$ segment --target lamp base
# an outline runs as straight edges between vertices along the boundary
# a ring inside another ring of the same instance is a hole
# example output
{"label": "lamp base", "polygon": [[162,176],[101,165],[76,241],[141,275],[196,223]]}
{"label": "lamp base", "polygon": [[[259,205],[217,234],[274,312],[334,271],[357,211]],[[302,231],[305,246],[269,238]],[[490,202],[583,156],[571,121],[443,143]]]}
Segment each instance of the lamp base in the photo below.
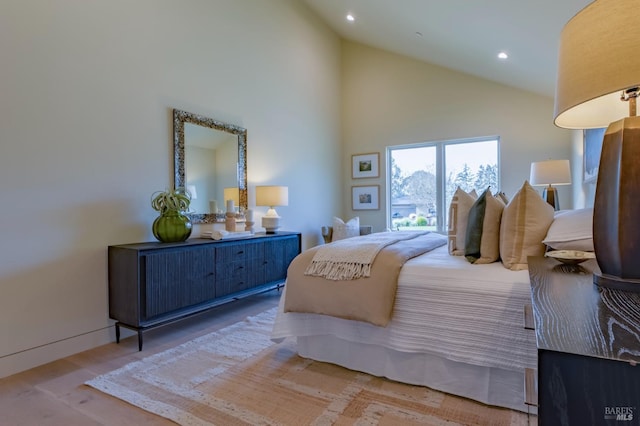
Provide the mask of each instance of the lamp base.
{"label": "lamp base", "polygon": [[637,219],[640,215],[640,168],[637,159],[640,158],[640,117],[629,117],[610,124],[605,133],[599,165],[593,213],[593,238],[595,255],[601,273],[594,277],[594,283],[605,287],[618,288],[622,286],[629,287],[640,284],[640,245],[640,224]]}
{"label": "lamp base", "polygon": [[613,276],[594,272],[593,277],[593,283],[598,286],[604,288],[608,288],[618,290],[628,291],[635,292],[640,292],[640,279],[625,279],[618,277]]}
{"label": "lamp base", "polygon": [[262,227],[264,227],[267,234],[275,234],[278,228],[279,230],[280,227],[280,219],[282,219],[278,216],[263,216],[262,219]]}
{"label": "lamp base", "polygon": [[550,185],[544,188],[542,196],[547,202],[547,203],[554,207],[554,210],[557,211],[559,210],[559,200],[558,196],[557,189]]}

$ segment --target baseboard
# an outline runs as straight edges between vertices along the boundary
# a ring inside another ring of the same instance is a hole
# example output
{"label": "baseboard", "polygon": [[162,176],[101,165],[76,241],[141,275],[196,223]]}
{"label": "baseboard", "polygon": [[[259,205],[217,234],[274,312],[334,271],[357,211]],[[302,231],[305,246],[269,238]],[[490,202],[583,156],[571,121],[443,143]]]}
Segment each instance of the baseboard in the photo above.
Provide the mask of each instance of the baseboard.
{"label": "baseboard", "polygon": [[85,334],[44,345],[0,358],[0,378],[6,377],[71,355],[115,341],[115,335],[114,326],[108,328],[99,330]]}

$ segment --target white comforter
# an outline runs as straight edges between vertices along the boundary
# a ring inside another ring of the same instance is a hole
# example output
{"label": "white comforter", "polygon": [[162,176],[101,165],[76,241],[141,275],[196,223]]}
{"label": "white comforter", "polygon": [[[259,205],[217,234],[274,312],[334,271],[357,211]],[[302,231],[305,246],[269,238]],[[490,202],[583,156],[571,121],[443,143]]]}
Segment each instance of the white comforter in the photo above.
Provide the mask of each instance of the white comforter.
{"label": "white comforter", "polygon": [[528,271],[510,271],[498,263],[483,265],[472,265],[462,257],[448,255],[446,245],[437,249],[408,261],[401,271],[392,320],[387,327],[378,327],[367,323],[347,320],[316,314],[284,313],[282,299],[271,337],[276,341],[293,336],[333,335],[342,339],[363,343],[379,345],[403,352],[425,352],[451,360],[475,365],[519,371],[536,367],[536,349],[534,333],[523,328],[523,306],[531,301]]}

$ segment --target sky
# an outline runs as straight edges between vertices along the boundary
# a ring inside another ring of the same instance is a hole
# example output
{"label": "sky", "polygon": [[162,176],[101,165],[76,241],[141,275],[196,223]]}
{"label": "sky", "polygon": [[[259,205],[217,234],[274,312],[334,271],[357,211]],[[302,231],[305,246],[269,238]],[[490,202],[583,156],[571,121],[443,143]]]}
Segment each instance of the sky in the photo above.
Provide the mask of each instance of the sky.
{"label": "sky", "polygon": [[[491,149],[492,146],[497,147],[496,141],[489,141],[487,142],[478,142],[450,145],[448,145],[446,149],[448,168],[447,172],[454,174],[462,170],[465,161],[473,171],[477,170],[480,165],[491,164],[497,164],[497,149]],[[393,151],[393,157],[405,176],[409,175],[418,170],[424,170],[428,164],[435,165],[435,149],[431,147],[425,147],[430,149],[425,149],[420,155],[416,155],[416,149],[402,149]],[[453,170],[450,169],[453,164]]]}

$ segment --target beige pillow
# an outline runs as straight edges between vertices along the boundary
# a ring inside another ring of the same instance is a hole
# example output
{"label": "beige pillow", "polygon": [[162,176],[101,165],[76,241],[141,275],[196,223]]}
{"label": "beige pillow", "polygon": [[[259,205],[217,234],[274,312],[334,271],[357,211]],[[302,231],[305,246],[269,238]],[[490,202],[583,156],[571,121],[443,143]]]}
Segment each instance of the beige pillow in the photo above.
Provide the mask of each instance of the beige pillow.
{"label": "beige pillow", "polygon": [[334,217],[332,223],[333,230],[332,237],[332,241],[335,241],[360,235],[360,230],[359,217],[355,217],[351,219],[345,223],[341,218]]}
{"label": "beige pillow", "polygon": [[504,192],[501,191],[494,195],[498,198],[503,202],[504,205],[508,204],[509,201],[508,198]]}
{"label": "beige pillow", "polygon": [[452,198],[449,209],[448,230],[448,246],[449,254],[454,255],[464,255],[467,226],[469,212],[477,197],[474,189],[470,194],[458,187],[455,192]]}
{"label": "beige pillow", "polygon": [[505,205],[501,198],[493,196],[487,196],[480,249],[481,256],[475,262],[475,264],[485,264],[497,261],[500,257],[500,231],[502,215]]}
{"label": "beige pillow", "polygon": [[520,270],[527,269],[527,256],[542,256],[546,248],[542,242],[554,218],[554,210],[526,180],[523,185],[503,210],[500,231],[500,254],[504,267],[513,270]]}

